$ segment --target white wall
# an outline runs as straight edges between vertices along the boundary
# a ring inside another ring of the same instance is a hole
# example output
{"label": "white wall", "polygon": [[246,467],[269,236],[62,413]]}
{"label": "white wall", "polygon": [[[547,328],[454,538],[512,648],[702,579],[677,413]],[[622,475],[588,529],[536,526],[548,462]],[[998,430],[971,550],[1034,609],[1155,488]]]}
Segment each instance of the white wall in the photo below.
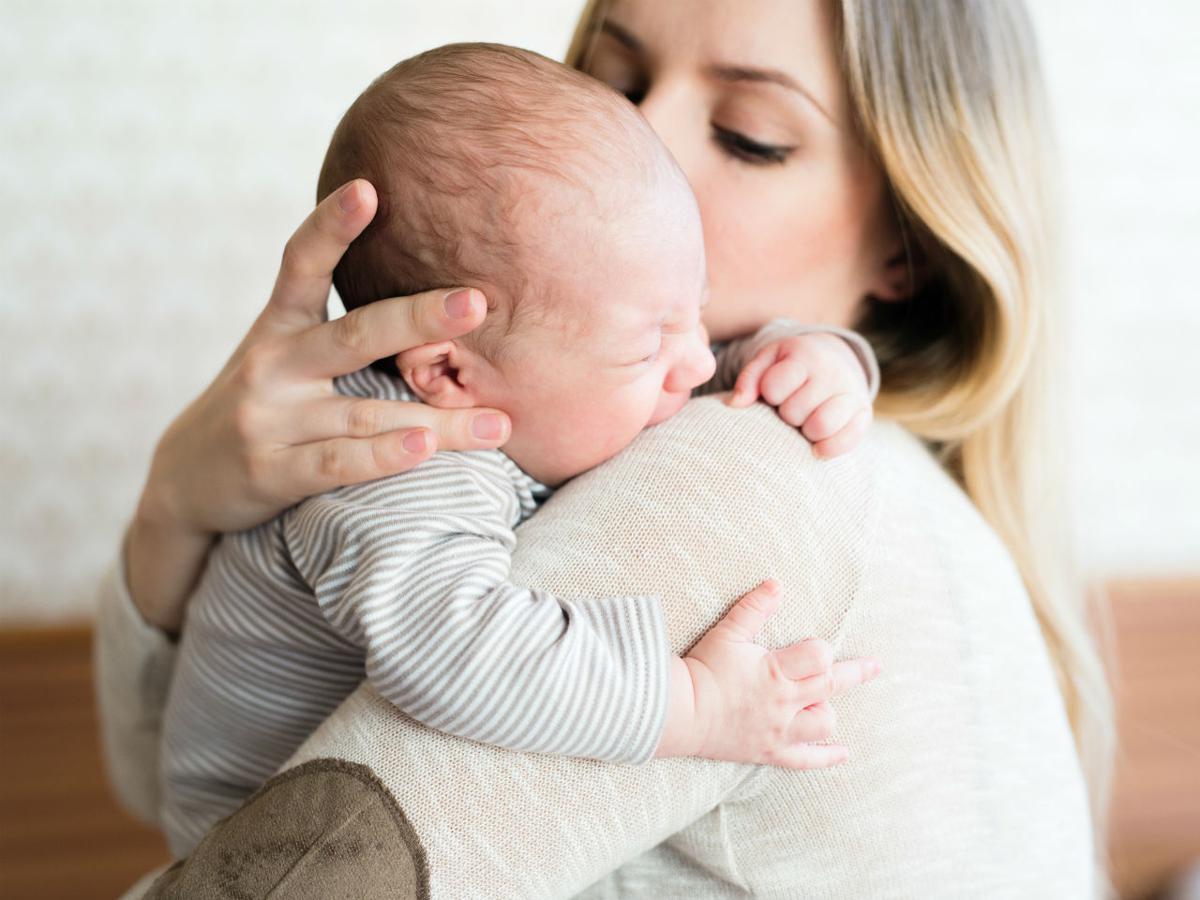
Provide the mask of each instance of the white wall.
{"label": "white wall", "polygon": [[[372,0],[332,3],[113,0],[107,3],[7,1],[0,15],[0,355],[0,621],[87,616],[97,575],[113,554],[124,519],[133,506],[155,436],[219,365],[268,293],[282,243],[310,206],[316,173],[333,123],[368,80],[401,57],[448,40],[496,39],[560,56],[581,0],[527,0],[518,4],[445,0],[437,4]],[[1200,248],[1200,192],[1193,157],[1200,137],[1198,75],[1191,39],[1199,19],[1191,2],[1158,0],[1133,20],[1125,5],[1035,0],[1062,125],[1074,225],[1078,404],[1075,423],[1084,547],[1096,572],[1200,571],[1199,403],[1190,395],[1200,373],[1194,342],[1200,328],[1192,255]]]}
{"label": "white wall", "polygon": [[1079,500],[1078,522],[1085,561],[1094,573],[1200,573],[1200,335],[1200,63],[1195,41],[1200,32],[1200,7],[1191,0],[1158,0],[1137,4],[1105,0],[1029,0],[1041,35],[1063,157],[1071,255],[1068,281],[1073,302],[1075,484]]}

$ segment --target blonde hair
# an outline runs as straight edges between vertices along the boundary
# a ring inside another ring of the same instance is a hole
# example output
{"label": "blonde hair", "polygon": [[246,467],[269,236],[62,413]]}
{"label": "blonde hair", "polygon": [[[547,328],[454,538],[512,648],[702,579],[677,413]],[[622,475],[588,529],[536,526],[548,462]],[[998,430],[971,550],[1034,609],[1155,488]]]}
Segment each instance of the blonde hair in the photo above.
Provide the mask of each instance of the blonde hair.
{"label": "blonde hair", "polygon": [[[1056,276],[1054,199],[1050,189],[1050,132],[1035,38],[1024,7],[1017,0],[914,3],[844,0],[835,3],[843,73],[861,137],[884,171],[914,265],[928,272],[909,303],[870,303],[858,327],[875,344],[884,378],[877,409],[937,447],[945,464],[1007,546],[1021,571],[1055,669],[1082,767],[1089,782],[1098,862],[1103,877],[1108,793],[1114,737],[1112,704],[1105,668],[1092,635],[1083,591],[1075,573],[1064,490],[1066,454],[1056,368],[1065,351]],[[604,14],[605,0],[593,0],[586,6],[566,61],[579,65]]]}

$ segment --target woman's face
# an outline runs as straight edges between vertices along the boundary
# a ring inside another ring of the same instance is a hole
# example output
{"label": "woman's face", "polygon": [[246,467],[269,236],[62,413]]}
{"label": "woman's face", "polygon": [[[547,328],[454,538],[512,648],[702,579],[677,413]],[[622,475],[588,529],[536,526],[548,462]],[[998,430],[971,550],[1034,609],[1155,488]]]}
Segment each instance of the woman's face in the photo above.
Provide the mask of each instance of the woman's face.
{"label": "woman's face", "polygon": [[776,316],[844,326],[854,325],[865,296],[888,297],[894,283],[898,240],[880,169],[858,141],[834,43],[832,10],[825,0],[614,0],[585,70],[633,99],[676,158],[696,194],[704,226],[711,297],[704,320],[715,341],[748,334]]}

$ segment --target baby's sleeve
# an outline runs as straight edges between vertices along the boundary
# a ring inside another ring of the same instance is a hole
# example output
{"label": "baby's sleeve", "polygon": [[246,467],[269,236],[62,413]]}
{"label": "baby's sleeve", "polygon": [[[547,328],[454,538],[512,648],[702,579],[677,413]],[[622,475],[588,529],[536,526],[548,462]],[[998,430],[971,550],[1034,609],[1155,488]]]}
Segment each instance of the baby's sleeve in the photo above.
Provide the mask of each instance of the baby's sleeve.
{"label": "baby's sleeve", "polygon": [[652,758],[664,728],[668,698],[670,653],[660,603],[654,597],[612,597],[599,600],[567,600],[508,581],[515,536],[497,498],[503,487],[447,455],[435,457],[414,471],[350,491],[306,501],[289,515],[284,530],[296,566],[314,591],[326,619],[344,638],[364,650],[367,677],[378,691],[405,714],[437,730],[510,749],[637,763]]}
{"label": "baby's sleeve", "polygon": [[730,341],[719,348],[717,354],[717,366],[713,378],[705,385],[700,393],[709,394],[731,390],[743,368],[766,345],[784,338],[807,334],[831,334],[842,338],[854,352],[863,368],[872,402],[878,396],[881,378],[877,359],[869,342],[855,331],[834,326],[802,323],[790,319],[778,318],[764,326],[754,335]]}

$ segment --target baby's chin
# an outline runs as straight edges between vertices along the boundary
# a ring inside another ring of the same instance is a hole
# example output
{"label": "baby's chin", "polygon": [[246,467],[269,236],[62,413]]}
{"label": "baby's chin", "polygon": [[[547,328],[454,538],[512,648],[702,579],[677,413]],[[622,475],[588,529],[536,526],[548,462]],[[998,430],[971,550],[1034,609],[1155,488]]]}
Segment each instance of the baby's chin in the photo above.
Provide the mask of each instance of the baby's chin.
{"label": "baby's chin", "polygon": [[646,427],[654,426],[672,417],[681,410],[690,398],[690,392],[683,392],[679,393],[663,393]]}

